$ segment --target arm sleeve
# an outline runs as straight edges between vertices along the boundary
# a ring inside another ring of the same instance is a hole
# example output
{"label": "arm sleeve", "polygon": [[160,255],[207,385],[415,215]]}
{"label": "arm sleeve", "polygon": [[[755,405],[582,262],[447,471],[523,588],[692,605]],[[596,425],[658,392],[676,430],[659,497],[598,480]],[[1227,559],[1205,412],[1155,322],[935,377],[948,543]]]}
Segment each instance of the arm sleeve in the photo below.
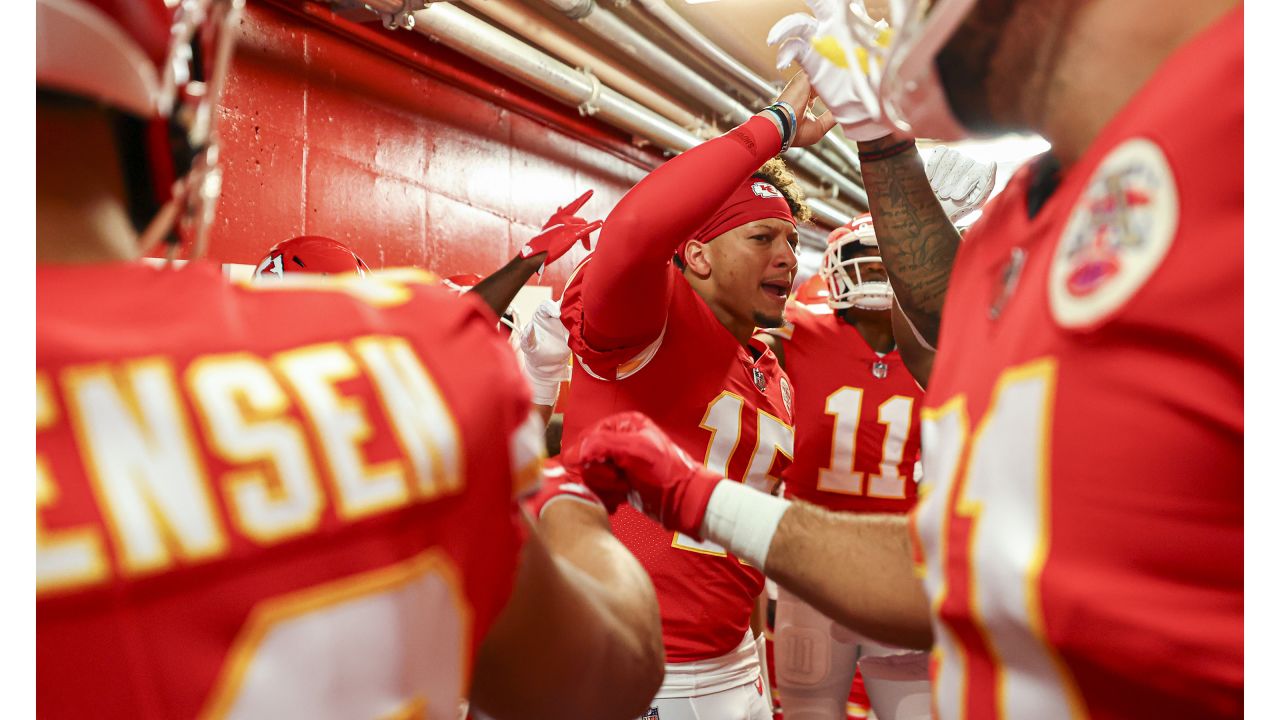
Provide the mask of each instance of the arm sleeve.
{"label": "arm sleeve", "polygon": [[657,339],[664,327],[673,273],[669,270],[672,257],[681,243],[693,235],[748,177],[782,149],[777,127],[764,118],[754,117],[728,133],[701,144],[665,163],[627,192],[605,221],[593,258],[591,271],[582,278],[583,339],[598,351],[643,348]]}

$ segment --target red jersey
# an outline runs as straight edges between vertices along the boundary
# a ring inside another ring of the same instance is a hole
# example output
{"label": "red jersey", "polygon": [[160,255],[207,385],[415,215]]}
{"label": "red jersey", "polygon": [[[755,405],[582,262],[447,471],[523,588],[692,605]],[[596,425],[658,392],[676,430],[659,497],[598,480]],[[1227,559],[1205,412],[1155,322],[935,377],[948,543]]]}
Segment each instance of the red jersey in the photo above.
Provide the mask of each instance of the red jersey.
{"label": "red jersey", "polygon": [[919,407],[923,394],[896,350],[881,356],[869,346],[857,329],[834,314],[818,314],[795,302],[788,303],[785,326],[767,332],[781,338],[787,373],[795,385],[796,446],[794,460],[784,475],[787,495],[837,511],[905,513],[916,504],[914,466],[919,454]]}
{"label": "red jersey", "polygon": [[536,423],[528,423],[529,397],[509,348],[493,331],[493,318],[480,304],[422,284],[431,277],[416,270],[233,286],[216,267],[198,262],[176,271],[129,264],[37,267],[37,702],[42,718],[223,716],[344,718],[411,714],[451,718],[467,691],[473,653],[510,593],[519,543],[511,496],[537,472]]}
{"label": "red jersey", "polygon": [[1240,717],[1243,709],[1243,10],[1238,7],[1168,59],[1130,103],[1117,114],[1031,218],[1045,159],[1017,174],[961,245],[952,275],[924,414],[925,481],[913,522],[923,551],[925,586],[935,610],[932,673],[936,712],[942,718],[1037,718]]}
{"label": "red jersey", "polygon": [[[792,454],[791,390],[774,354],[758,341],[751,341],[760,355],[758,360],[729,333],[674,267],[668,322],[663,337],[639,354],[595,352],[582,338],[580,282],[595,262],[589,257],[566,290],[561,314],[570,330],[570,346],[576,354],[562,445],[567,465],[576,461],[578,440],[587,429],[608,415],[633,410],[647,414],[684,450],[720,474],[772,492]],[[653,579],[659,601],[668,663],[719,657],[738,646],[748,628],[753,603],[763,588],[763,575],[715,545],[669,531],[627,505],[612,515],[613,532],[637,557]]]}

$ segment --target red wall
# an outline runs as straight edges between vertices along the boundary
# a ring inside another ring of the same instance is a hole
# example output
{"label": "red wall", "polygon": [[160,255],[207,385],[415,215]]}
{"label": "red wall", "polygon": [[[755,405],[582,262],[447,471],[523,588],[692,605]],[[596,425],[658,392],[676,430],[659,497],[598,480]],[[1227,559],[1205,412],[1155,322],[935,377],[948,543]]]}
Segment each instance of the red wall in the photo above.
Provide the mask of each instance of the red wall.
{"label": "red wall", "polygon": [[[445,275],[463,272],[487,274],[507,261],[555,208],[591,187],[596,192],[583,215],[603,218],[622,194],[662,158],[627,146],[627,137],[487,70],[415,33],[385,31],[375,23],[358,25],[338,19],[321,3],[249,3],[223,101],[221,120],[224,191],[208,254],[223,262],[256,263],[271,244],[301,234],[328,235],[349,244],[372,266],[417,265]],[[567,269],[558,267],[543,282],[558,285]]]}

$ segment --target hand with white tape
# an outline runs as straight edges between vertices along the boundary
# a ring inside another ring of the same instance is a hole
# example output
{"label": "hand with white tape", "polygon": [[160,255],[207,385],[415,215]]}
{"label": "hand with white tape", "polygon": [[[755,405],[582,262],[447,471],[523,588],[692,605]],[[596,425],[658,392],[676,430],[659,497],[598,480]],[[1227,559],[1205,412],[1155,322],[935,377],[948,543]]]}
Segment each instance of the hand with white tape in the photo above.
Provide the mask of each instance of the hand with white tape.
{"label": "hand with white tape", "polygon": [[943,146],[936,146],[927,160],[926,174],[931,185],[950,221],[955,223],[983,205],[990,196],[994,188],[996,173],[995,162],[981,163],[956,150]]}
{"label": "hand with white tape", "polygon": [[856,141],[874,140],[891,134],[893,127],[883,116],[878,100],[878,83],[882,64],[879,51],[887,41],[887,25],[870,20],[859,3],[836,0],[805,0],[815,15],[797,13],[783,17],[771,28],[767,40],[769,45],[778,47],[777,67],[781,70],[796,61],[807,73],[817,94],[831,111],[848,139]]}
{"label": "hand with white tape", "polygon": [[554,407],[561,382],[569,379],[571,350],[568,345],[568,332],[560,319],[560,307],[558,302],[548,300],[538,305],[529,323],[524,326],[519,337],[521,350],[525,358],[523,369],[531,387],[534,404]]}

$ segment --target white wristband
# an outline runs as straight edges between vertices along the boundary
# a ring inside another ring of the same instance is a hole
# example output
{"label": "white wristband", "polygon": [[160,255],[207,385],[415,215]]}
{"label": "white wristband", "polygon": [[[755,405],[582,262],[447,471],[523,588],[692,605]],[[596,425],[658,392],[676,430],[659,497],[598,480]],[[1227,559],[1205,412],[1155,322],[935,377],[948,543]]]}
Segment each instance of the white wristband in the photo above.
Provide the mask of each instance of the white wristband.
{"label": "white wristband", "polygon": [[790,506],[791,502],[755,490],[738,482],[725,480],[719,483],[710,497],[702,526],[702,537],[724,546],[728,551],[759,570],[763,571],[771,542],[782,516]]}

